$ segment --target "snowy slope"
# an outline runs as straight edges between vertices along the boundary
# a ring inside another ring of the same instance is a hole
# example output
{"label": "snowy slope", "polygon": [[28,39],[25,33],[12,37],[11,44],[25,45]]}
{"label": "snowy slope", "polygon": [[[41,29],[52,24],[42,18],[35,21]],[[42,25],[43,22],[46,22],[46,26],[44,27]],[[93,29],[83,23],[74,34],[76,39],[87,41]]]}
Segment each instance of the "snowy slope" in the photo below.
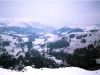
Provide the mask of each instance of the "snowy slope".
{"label": "snowy slope", "polygon": [[6,69],[0,68],[0,75],[55,75],[53,74],[60,75],[100,75],[100,70],[90,71],[89,71],[75,67],[70,67],[55,69],[42,68],[44,69],[40,68],[42,69],[35,69],[28,66],[28,68],[27,66],[25,70],[27,71],[22,70],[25,72],[20,72],[8,70]]}
{"label": "snowy slope", "polygon": [[[28,38],[26,37],[26,35],[21,35],[21,34],[20,35],[19,34],[16,34],[16,36],[15,36],[13,34],[12,35],[9,35],[9,34],[0,34],[1,37],[0,40],[2,40],[2,42],[7,41],[11,43],[7,46],[2,47],[5,48],[10,55],[13,55],[14,57],[17,57],[17,55],[19,52],[23,51],[20,45],[20,43],[27,42],[28,41]],[[24,48],[25,49],[25,53],[27,50],[26,50],[27,48]],[[20,39],[22,39],[22,41],[19,42]],[[2,46],[0,46],[1,48]],[[1,41],[0,42],[1,42]],[[22,55],[23,55],[23,54]]]}
{"label": "snowy slope", "polygon": [[[57,29],[53,30],[53,29],[42,26],[40,23],[33,22],[23,23],[25,22],[18,23],[14,22],[7,22],[3,21],[5,22],[0,22],[0,46],[1,50],[5,50],[4,51],[0,51],[0,55],[4,54],[2,53],[6,54],[6,53],[12,56],[11,58],[10,58],[12,62],[14,60],[12,59],[13,57],[15,61],[18,60],[17,66],[21,67],[20,66],[20,64],[26,66],[30,66],[34,64],[38,66],[38,68],[45,67],[53,68],[62,67],[62,63],[64,67],[68,65],[66,61],[63,61],[67,58],[66,57],[62,59],[61,55],[59,58],[59,56],[50,54],[51,51],[51,53],[56,52],[62,52],[66,53],[73,54],[74,51],[79,48],[88,48],[87,46],[91,44],[93,44],[95,48],[96,46],[95,42],[96,42],[100,41],[100,28],[93,26],[88,28],[88,26],[86,29],[82,28],[68,28],[64,27],[60,29],[56,30]],[[10,44],[6,46],[2,46],[3,43],[8,41]],[[2,65],[2,62],[5,60],[2,60],[2,61],[0,65],[1,67]],[[16,24],[14,28],[13,23],[15,23]],[[41,65],[40,61],[45,65]],[[8,68],[12,68],[12,66],[8,67],[7,65]],[[20,27],[21,23],[23,27]],[[100,57],[98,56],[99,57],[95,59],[99,59]],[[6,59],[8,60],[10,59],[8,59],[10,56]],[[16,67],[14,64],[15,68],[13,69],[16,69]],[[34,61],[38,59],[38,61]],[[9,64],[9,63],[7,64],[8,66]],[[39,66],[37,64],[38,62]],[[5,64],[3,65],[4,67],[5,65]],[[24,26],[25,24],[25,28]],[[45,30],[46,28],[46,32]],[[98,44],[100,44],[99,42]],[[3,57],[1,58],[3,59]]]}

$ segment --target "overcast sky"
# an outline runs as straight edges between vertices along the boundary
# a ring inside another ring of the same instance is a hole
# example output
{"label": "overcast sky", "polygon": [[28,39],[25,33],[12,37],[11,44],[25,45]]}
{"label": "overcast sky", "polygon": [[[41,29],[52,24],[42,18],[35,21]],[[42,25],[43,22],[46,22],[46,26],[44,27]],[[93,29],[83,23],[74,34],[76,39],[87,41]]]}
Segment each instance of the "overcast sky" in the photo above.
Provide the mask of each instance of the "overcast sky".
{"label": "overcast sky", "polygon": [[19,17],[21,19],[25,18],[30,19],[34,21],[49,25],[57,25],[55,26],[59,25],[60,27],[60,25],[73,24],[87,24],[100,23],[100,1],[95,1],[97,0],[91,1],[78,1],[68,0],[70,1],[66,0],[19,0],[21,1],[17,0],[0,0],[0,17],[10,18],[14,18]]}

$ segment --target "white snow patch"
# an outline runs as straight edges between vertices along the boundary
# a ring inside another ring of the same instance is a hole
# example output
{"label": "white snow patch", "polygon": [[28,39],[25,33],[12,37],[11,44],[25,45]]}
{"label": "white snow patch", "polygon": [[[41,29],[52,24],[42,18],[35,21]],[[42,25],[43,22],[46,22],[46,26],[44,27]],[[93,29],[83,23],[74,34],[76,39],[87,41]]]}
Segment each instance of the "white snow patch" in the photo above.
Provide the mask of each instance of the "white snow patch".
{"label": "white snow patch", "polygon": [[44,40],[46,40],[41,38],[36,38],[34,42],[33,42],[35,45],[40,44],[44,44]]}
{"label": "white snow patch", "polygon": [[24,42],[28,42],[28,38],[26,37],[24,37],[22,38]]}
{"label": "white snow patch", "polygon": [[39,46],[41,45],[37,45],[33,47],[39,51],[43,51],[43,49]]}
{"label": "white snow patch", "polygon": [[100,70],[90,71],[89,71],[75,67],[70,67],[55,69],[50,69],[46,68],[36,69],[29,66],[27,67],[23,70],[25,72],[20,71],[22,72],[12,71],[14,70],[9,70],[1,68],[0,69],[0,75],[100,75]]}
{"label": "white snow patch", "polygon": [[58,36],[51,33],[47,33],[46,35],[45,33],[45,37],[47,37],[47,42],[53,42],[57,40],[58,38]]}
{"label": "white snow patch", "polygon": [[54,57],[47,57],[53,60],[57,63],[59,64],[63,63],[62,60],[59,60]]}

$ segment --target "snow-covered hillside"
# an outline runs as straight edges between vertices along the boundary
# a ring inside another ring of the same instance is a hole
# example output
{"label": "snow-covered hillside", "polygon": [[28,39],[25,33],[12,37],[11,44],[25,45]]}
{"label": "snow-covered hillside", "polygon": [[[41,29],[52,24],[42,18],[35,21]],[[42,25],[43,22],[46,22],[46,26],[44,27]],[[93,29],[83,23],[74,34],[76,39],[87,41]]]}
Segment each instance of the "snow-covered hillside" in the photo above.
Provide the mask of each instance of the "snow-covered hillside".
{"label": "snow-covered hillside", "polygon": [[[59,29],[57,29],[50,27],[45,27],[39,23],[34,22],[24,23],[25,22],[18,23],[17,22],[15,26],[12,26],[13,23],[12,22],[8,22],[2,21],[4,22],[0,22],[0,66],[4,68],[19,70],[21,70],[26,66],[30,66],[35,65],[35,68],[40,68],[45,67],[52,68],[56,68],[70,66],[76,66],[87,69],[91,70],[92,69],[98,69],[99,62],[96,60],[100,58],[100,29],[95,25],[91,27],[85,29],[83,28],[73,28],[63,27]],[[25,25],[20,27],[20,24]],[[84,57],[84,60],[81,60],[81,58],[83,59]],[[77,58],[77,59],[75,58],[76,56]],[[10,64],[8,63],[11,62]],[[84,62],[83,64],[81,63]],[[80,60],[82,61],[79,61]],[[78,62],[75,62],[76,61]]]}
{"label": "snow-covered hillside", "polygon": [[100,75],[100,70],[90,71],[89,71],[75,67],[70,67],[55,69],[42,68],[44,69],[40,68],[42,69],[35,69],[28,66],[28,68],[27,66],[25,70],[27,71],[22,70],[24,71],[22,72],[13,71],[1,68],[0,69],[0,75],[51,75],[55,74],[60,75],[67,75],[65,74],[72,75]]}

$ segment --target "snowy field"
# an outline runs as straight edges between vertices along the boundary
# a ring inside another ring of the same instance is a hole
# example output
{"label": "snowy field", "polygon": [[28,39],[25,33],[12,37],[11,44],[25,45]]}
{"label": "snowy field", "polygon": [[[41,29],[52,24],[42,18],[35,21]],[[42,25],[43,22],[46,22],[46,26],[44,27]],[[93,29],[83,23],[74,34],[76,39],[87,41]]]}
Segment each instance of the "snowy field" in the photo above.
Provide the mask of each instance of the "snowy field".
{"label": "snowy field", "polygon": [[0,69],[0,75],[100,75],[100,70],[90,71],[89,71],[75,67],[70,67],[55,69],[49,69],[45,68],[39,69],[32,68],[28,66],[29,67],[27,67],[22,71],[21,72],[13,71],[1,68]]}

